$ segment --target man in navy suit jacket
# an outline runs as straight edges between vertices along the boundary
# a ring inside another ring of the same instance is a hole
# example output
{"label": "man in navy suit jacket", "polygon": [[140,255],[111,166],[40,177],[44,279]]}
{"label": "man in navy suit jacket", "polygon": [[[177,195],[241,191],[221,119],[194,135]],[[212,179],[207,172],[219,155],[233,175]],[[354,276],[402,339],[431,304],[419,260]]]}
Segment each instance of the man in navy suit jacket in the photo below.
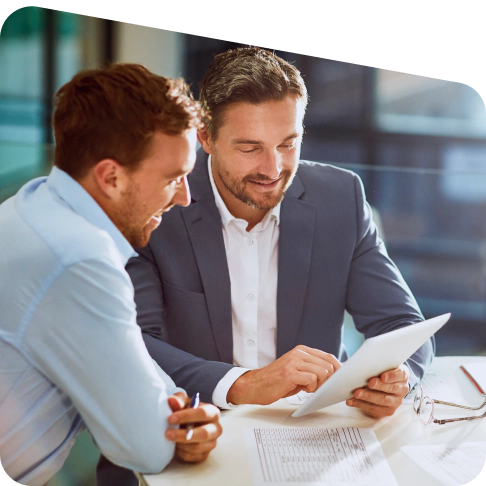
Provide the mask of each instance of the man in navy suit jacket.
{"label": "man in navy suit jacket", "polygon": [[[138,320],[150,355],[189,394],[199,390],[203,399],[226,409],[245,403],[267,404],[302,390],[313,391],[338,369],[345,354],[342,344],[342,324],[345,310],[352,315],[356,328],[367,338],[423,321],[421,311],[379,236],[360,180],[355,173],[328,165],[299,161],[307,92],[298,70],[273,54],[258,48],[243,48],[217,55],[201,83],[201,101],[211,116],[197,135],[202,146],[189,181],[193,202],[187,207],[177,207],[164,216],[163,224],[152,234],[149,244],[126,266],[134,284]],[[421,379],[434,354],[434,339],[428,341],[400,368],[386,371],[370,380],[367,387],[355,391],[347,404],[377,418],[393,414],[409,390]]]}

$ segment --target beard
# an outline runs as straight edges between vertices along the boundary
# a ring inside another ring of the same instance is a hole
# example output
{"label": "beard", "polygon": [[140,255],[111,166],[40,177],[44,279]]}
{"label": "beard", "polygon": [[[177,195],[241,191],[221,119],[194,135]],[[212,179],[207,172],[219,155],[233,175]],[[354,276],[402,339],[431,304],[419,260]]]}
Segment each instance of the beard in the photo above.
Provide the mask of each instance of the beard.
{"label": "beard", "polygon": [[215,168],[221,181],[228,191],[232,193],[235,197],[252,208],[260,210],[270,210],[277,206],[282,200],[288,188],[291,184],[296,173],[297,167],[293,170],[287,169],[281,171],[280,175],[281,181],[275,190],[267,193],[260,194],[252,193],[248,188],[248,184],[252,182],[271,182],[275,180],[265,175],[258,173],[248,175],[241,179],[231,177],[228,172],[220,167],[218,163],[214,163]]}
{"label": "beard", "polygon": [[118,207],[113,210],[110,216],[112,221],[127,240],[132,247],[143,247],[147,245],[149,241],[151,232],[154,228],[150,229],[147,223],[150,216],[143,216],[149,214],[148,209],[143,199],[143,194],[137,184],[132,183],[125,192]]}

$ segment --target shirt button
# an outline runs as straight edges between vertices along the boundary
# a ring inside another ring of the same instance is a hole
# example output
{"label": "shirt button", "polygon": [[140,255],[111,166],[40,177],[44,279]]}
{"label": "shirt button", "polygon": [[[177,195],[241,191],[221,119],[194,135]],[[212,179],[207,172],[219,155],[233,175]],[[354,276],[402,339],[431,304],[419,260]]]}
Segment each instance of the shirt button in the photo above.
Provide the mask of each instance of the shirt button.
{"label": "shirt button", "polygon": [[251,246],[254,242],[252,238],[247,238],[246,242],[247,244],[247,245]]}
{"label": "shirt button", "polygon": [[247,298],[249,301],[252,301],[256,298],[255,297],[253,294],[249,294],[248,293]]}
{"label": "shirt button", "polygon": [[255,344],[256,343],[252,340],[248,340],[247,342],[248,346],[253,347]]}

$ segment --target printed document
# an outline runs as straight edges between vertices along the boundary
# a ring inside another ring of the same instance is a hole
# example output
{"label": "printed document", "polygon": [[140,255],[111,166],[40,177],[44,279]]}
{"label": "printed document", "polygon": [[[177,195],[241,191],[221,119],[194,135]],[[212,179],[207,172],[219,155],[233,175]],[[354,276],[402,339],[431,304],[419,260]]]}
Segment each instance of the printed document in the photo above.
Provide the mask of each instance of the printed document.
{"label": "printed document", "polygon": [[[433,372],[427,372],[420,383],[424,392],[424,396],[429,396],[430,398],[455,403],[461,403],[461,401],[457,395]],[[404,398],[404,403],[412,402],[415,396],[416,388]]]}
{"label": "printed document", "polygon": [[393,486],[397,484],[373,430],[369,428],[315,428],[294,427],[290,428],[266,428],[244,429],[245,441],[248,451],[254,486],[297,486],[311,485],[342,486]]}
{"label": "printed document", "polygon": [[471,481],[478,476],[484,466],[486,457],[486,442],[470,442],[463,443],[455,447],[450,447],[443,445],[406,446],[399,449],[428,473],[439,481],[443,486],[456,486],[463,485]]}

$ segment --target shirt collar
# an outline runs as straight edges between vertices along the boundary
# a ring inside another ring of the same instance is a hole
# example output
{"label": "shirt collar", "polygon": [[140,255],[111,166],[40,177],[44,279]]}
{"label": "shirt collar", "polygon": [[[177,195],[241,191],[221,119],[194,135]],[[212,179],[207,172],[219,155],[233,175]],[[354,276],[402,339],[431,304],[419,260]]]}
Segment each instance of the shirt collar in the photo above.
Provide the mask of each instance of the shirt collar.
{"label": "shirt collar", "polygon": [[[217,188],[215,184],[212,172],[212,164],[211,153],[208,158],[208,169],[210,182],[213,193],[215,198],[215,202],[218,210],[220,214],[222,221],[223,227],[226,228],[230,222],[237,219],[230,213],[221,197]],[[280,213],[281,201],[275,207],[267,212],[261,222],[262,229],[266,228],[270,220],[274,220],[278,226],[280,222]]]}
{"label": "shirt collar", "polygon": [[54,166],[47,180],[47,183],[50,189],[54,190],[56,194],[78,214],[95,226],[105,231],[112,237],[125,264],[129,258],[137,255],[133,248],[107,215],[83,187],[64,171]]}

